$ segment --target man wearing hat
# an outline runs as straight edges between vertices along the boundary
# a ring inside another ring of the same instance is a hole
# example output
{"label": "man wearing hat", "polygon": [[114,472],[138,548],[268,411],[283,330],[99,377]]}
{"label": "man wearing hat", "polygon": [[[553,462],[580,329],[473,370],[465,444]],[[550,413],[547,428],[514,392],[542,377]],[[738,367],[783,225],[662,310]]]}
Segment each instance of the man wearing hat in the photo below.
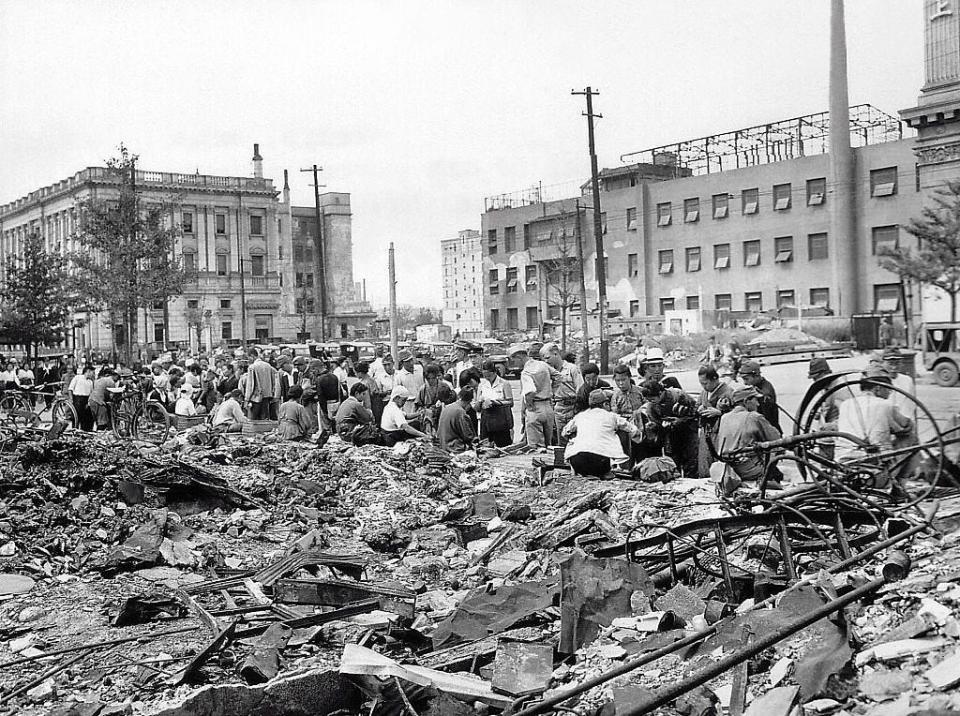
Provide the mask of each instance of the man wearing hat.
{"label": "man wearing hat", "polygon": [[391,447],[397,443],[412,438],[427,438],[425,434],[409,423],[402,406],[412,397],[407,389],[401,385],[396,385],[390,394],[390,398],[383,411],[380,425],[383,432],[385,445]]}
{"label": "man wearing hat", "polygon": [[604,477],[611,471],[613,462],[623,462],[629,457],[624,453],[618,431],[622,431],[631,437],[637,434],[637,427],[631,422],[608,409],[609,394],[601,389],[595,389],[588,395],[588,408],[574,416],[564,427],[565,436],[568,440],[564,455],[576,474],[585,476]]}
{"label": "man wearing hat", "polygon": [[[756,481],[763,477],[766,467],[766,462],[762,456],[754,452],[749,452],[735,456],[730,453],[755,445],[755,443],[779,439],[782,434],[758,411],[760,394],[753,386],[745,386],[735,390],[732,397],[733,407],[729,412],[721,416],[717,440],[717,452],[727,463],[722,481],[722,487],[724,494],[730,495],[743,480]],[[777,480],[781,477],[778,469],[767,483],[768,487],[779,487]]]}
{"label": "man wearing hat", "polygon": [[425,383],[425,379],[422,366],[415,362],[412,352],[406,349],[400,351],[398,357],[398,368],[395,379],[395,384],[402,385],[407,389],[410,397],[403,409],[408,416],[415,412],[415,399]]}
{"label": "man wearing hat", "polygon": [[653,379],[661,383],[664,388],[681,389],[681,385],[675,376],[664,377],[664,354],[662,349],[658,347],[652,347],[647,349],[640,367],[640,374],[644,380]]}
{"label": "man wearing hat", "polygon": [[[840,403],[855,396],[852,389],[848,386],[834,391],[825,397],[818,413],[819,430],[826,431],[833,431],[837,430]],[[819,392],[826,392],[834,386],[835,380],[828,362],[825,358],[815,357],[810,360],[808,371],[808,377],[815,385]],[[828,438],[821,442],[821,452],[830,459],[834,458],[834,439]]]}
{"label": "man wearing hat", "polygon": [[[859,394],[842,402],[839,409],[838,424],[838,431],[850,434],[880,448],[881,451],[892,449],[895,439],[910,434],[914,426],[913,421],[903,415],[892,402],[887,400],[893,380],[884,368],[871,366],[864,372]],[[835,453],[838,460],[863,457],[863,450],[849,440],[838,438]]]}
{"label": "man wearing hat", "polygon": [[[891,377],[893,387],[897,388],[910,396],[916,396],[916,390],[915,381],[907,374],[902,371],[904,356],[898,347],[892,346],[884,350],[882,356],[882,365]],[[916,422],[916,401],[912,400],[902,393],[891,390],[889,398],[904,416]]]}
{"label": "man wearing hat", "polygon": [[517,346],[510,350],[510,357],[514,356],[523,363],[520,379],[524,411],[524,428],[527,444],[534,447],[545,447],[553,443],[555,424],[551,369],[547,363],[533,358],[525,347]]}
{"label": "man wearing hat", "polygon": [[754,388],[759,395],[759,412],[778,432],[782,432],[779,420],[779,411],[776,391],[770,382],[761,375],[761,367],[758,362],[749,359],[742,362],[739,373],[741,379],[746,386]]}

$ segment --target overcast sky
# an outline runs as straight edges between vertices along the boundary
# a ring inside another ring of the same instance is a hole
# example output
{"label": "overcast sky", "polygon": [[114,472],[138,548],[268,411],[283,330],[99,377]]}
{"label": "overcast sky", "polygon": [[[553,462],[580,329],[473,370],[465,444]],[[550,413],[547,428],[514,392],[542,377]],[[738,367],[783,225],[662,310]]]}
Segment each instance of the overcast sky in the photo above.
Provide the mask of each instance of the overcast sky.
{"label": "overcast sky", "polygon": [[[601,166],[617,166],[621,153],[827,109],[829,0],[567,1],[561,0],[403,2],[244,0],[188,2],[0,0],[0,204],[109,158],[121,140],[140,156],[143,169],[249,176],[253,142],[259,142],[267,174],[281,187],[283,168],[291,170],[294,203],[312,206],[312,188],[298,169],[318,162],[326,190],[352,193],[355,277],[367,279],[369,297],[377,306],[387,301],[387,242],[396,243],[399,303],[441,305],[439,241],[465,228],[479,228],[484,196],[588,177],[583,97],[570,97],[571,88],[599,87],[597,141]],[[892,113],[914,104],[922,81],[923,29],[921,0],[847,0],[850,104],[868,102]]]}

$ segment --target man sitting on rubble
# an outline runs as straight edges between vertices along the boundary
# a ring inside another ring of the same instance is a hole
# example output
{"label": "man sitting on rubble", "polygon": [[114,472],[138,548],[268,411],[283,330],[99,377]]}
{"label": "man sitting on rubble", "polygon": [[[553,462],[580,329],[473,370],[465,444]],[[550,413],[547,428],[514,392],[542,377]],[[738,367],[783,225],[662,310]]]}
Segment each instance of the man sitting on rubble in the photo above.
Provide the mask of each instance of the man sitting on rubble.
{"label": "man sitting on rubble", "polygon": [[412,438],[428,438],[425,434],[411,424],[403,410],[403,406],[411,397],[409,392],[403,385],[396,385],[390,394],[390,398],[383,411],[381,422],[385,446],[391,447],[397,443]]}
{"label": "man sitting on rubble", "polygon": [[195,404],[192,397],[195,390],[190,385],[184,384],[179,391],[179,396],[176,401],[174,413],[178,416],[185,417],[190,417],[205,413],[205,408],[198,409]]}
{"label": "man sitting on rubble", "polygon": [[372,412],[365,403],[364,399],[369,392],[369,387],[363,382],[357,382],[351,387],[349,396],[340,405],[336,414],[335,421],[337,434],[345,441],[358,445],[373,444],[378,444],[380,440],[379,432],[373,422],[374,417]]}
{"label": "man sitting on rubble", "polygon": [[280,406],[278,414],[280,437],[286,440],[299,441],[309,438],[312,428],[312,423],[309,412],[300,402],[304,390],[299,386],[291,386],[288,392],[288,400]]}
{"label": "man sitting on rubble", "polygon": [[[758,412],[760,395],[757,390],[751,386],[745,386],[734,391],[732,399],[733,410],[721,416],[717,440],[717,453],[727,463],[721,482],[723,494],[728,495],[733,493],[742,481],[758,481],[763,477],[766,469],[766,463],[763,457],[755,452],[749,451],[742,453],[737,452],[751,447],[758,443],[780,439],[781,433]],[[783,475],[774,467],[766,486],[773,489],[782,489],[779,480]]]}
{"label": "man sitting on rubble", "polygon": [[[895,404],[887,399],[891,392],[892,379],[886,370],[877,366],[870,366],[864,373],[860,388],[860,394],[844,401],[840,404],[837,426],[838,431],[852,435],[884,451],[892,449],[894,442],[898,437],[910,434],[913,429],[913,421],[902,414]],[[863,450],[849,440],[837,438],[835,453],[837,460],[857,459],[864,456]]]}
{"label": "man sitting on rubble", "polygon": [[456,401],[443,406],[437,425],[437,438],[442,449],[451,453],[460,453],[473,448],[477,441],[477,436],[474,425],[474,421],[468,416],[467,412],[474,398],[474,391],[470,388],[461,388],[458,393]]}
{"label": "man sitting on rubble", "polygon": [[242,398],[242,394],[238,389],[234,389],[226,395],[224,400],[218,408],[213,420],[213,426],[230,433],[239,433],[242,429],[242,425],[246,418],[245,417],[240,402]]}
{"label": "man sitting on rubble", "polygon": [[565,448],[564,456],[576,474],[584,476],[603,477],[609,474],[612,468],[612,463],[626,461],[628,457],[623,450],[617,431],[622,431],[631,437],[637,434],[636,426],[621,416],[609,410],[609,393],[601,389],[596,389],[589,394],[587,410],[578,413],[563,427],[568,441]]}

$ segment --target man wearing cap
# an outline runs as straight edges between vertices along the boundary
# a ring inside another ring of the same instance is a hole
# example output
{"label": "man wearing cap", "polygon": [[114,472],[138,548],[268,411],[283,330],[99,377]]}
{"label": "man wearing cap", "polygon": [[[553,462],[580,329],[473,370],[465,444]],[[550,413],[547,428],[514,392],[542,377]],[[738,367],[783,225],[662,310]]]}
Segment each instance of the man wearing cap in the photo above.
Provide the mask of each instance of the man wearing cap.
{"label": "man wearing cap", "polygon": [[776,391],[770,382],[761,375],[761,368],[758,362],[749,359],[742,362],[739,373],[741,379],[746,386],[755,388],[759,395],[759,412],[778,432],[782,432],[780,425]]}
{"label": "man wearing cap", "polygon": [[[850,434],[880,448],[881,452],[893,448],[894,439],[910,434],[913,429],[913,422],[899,411],[892,401],[886,400],[890,394],[891,376],[882,368],[870,365],[864,373],[860,388],[860,394],[844,401],[840,404],[837,426],[838,431]],[[835,453],[837,460],[852,459],[864,456],[863,450],[849,440],[837,438]]]}
{"label": "man wearing cap", "polygon": [[902,371],[904,356],[898,347],[893,346],[884,350],[882,357],[882,364],[892,380],[892,386],[904,392],[890,391],[889,398],[903,415],[916,423],[916,401],[911,399],[906,396],[916,397],[915,381],[907,374]]}
{"label": "man wearing cap", "polygon": [[403,385],[411,396],[403,409],[408,416],[415,412],[415,400],[425,382],[422,365],[415,363],[413,354],[408,350],[400,350],[398,357],[398,368],[395,379],[396,384]]}
{"label": "man wearing cap", "polygon": [[564,426],[574,417],[578,392],[583,383],[582,376],[575,366],[563,361],[558,346],[554,343],[547,343],[540,349],[540,356],[553,370],[551,374],[552,378],[553,404],[555,420],[555,428],[559,444],[565,445],[567,440],[563,432]]}
{"label": "man wearing cap", "polygon": [[195,416],[199,412],[194,403],[192,398],[194,391],[192,386],[185,384],[180,388],[178,397],[175,404],[174,415],[185,417]]}
{"label": "man wearing cap", "polygon": [[281,402],[287,402],[289,390],[293,385],[297,385],[293,373],[293,360],[288,356],[281,356],[279,361],[278,382],[279,398]]}
{"label": "man wearing cap", "polygon": [[[728,463],[722,483],[723,493],[730,495],[739,485],[741,480],[756,481],[763,477],[766,467],[766,463],[762,456],[754,452],[732,455],[736,451],[750,447],[759,442],[779,439],[782,434],[758,410],[760,394],[753,386],[745,386],[735,390],[732,397],[733,405],[731,411],[721,416],[717,441],[717,453]],[[767,484],[771,487],[778,487],[779,471],[778,470]],[[734,475],[730,475],[731,469]]]}
{"label": "man wearing cap", "polygon": [[475,366],[470,359],[471,349],[467,344],[459,343],[455,346],[457,356],[457,360],[451,370],[451,376],[454,386],[459,386],[459,377],[461,372]]}
{"label": "man wearing cap", "polygon": [[664,357],[663,350],[658,347],[647,348],[641,368],[641,375],[645,380],[652,379],[657,381],[665,388],[681,389],[681,385],[675,376],[664,377]]}
{"label": "man wearing cap", "polygon": [[553,397],[551,367],[546,363],[531,357],[526,348],[518,346],[511,350],[511,356],[515,356],[523,362],[520,379],[522,397],[524,408],[524,427],[527,444],[534,447],[545,447],[553,443],[555,424],[555,419],[552,403]]}
{"label": "man wearing cap", "polygon": [[[817,415],[820,431],[836,431],[840,405],[846,400],[855,396],[849,385],[830,392],[824,399]],[[808,371],[808,377],[816,386],[819,392],[829,391],[835,383],[831,369],[827,360],[822,357],[815,357],[810,360]],[[834,458],[834,438],[826,438],[821,445],[821,452],[830,459]]]}
{"label": "man wearing cap", "polygon": [[565,436],[568,440],[565,448],[564,457],[578,475],[597,477],[604,477],[611,471],[613,462],[621,462],[628,459],[622,448],[618,430],[632,437],[637,434],[637,427],[625,418],[608,410],[609,394],[601,389],[595,389],[588,395],[588,408],[584,411],[577,413],[564,427]]}
{"label": "man wearing cap", "polygon": [[402,407],[411,396],[408,390],[403,385],[396,385],[390,394],[389,400],[384,408],[381,420],[381,428],[384,434],[385,445],[391,447],[398,442],[413,438],[426,438],[426,435],[409,423]]}

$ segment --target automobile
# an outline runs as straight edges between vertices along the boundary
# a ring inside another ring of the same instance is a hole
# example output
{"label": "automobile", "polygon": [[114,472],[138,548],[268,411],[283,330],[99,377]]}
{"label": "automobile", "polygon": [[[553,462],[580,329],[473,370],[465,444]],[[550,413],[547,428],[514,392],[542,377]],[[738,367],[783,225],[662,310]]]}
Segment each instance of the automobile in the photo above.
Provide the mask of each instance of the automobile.
{"label": "automobile", "polygon": [[340,354],[349,357],[356,363],[361,361],[372,362],[376,357],[374,344],[369,342],[359,341],[353,341],[351,342],[344,342],[339,344],[339,348]]}
{"label": "automobile", "polygon": [[515,376],[512,376],[508,357],[504,342],[493,338],[481,338],[474,341],[480,346],[482,355],[484,361],[488,360],[493,362],[498,373],[503,377],[518,377],[521,371],[517,370]]}
{"label": "automobile", "polygon": [[950,387],[956,385],[960,379],[960,322],[932,322],[924,324],[923,357],[924,368],[933,373],[934,380],[939,386]]}

